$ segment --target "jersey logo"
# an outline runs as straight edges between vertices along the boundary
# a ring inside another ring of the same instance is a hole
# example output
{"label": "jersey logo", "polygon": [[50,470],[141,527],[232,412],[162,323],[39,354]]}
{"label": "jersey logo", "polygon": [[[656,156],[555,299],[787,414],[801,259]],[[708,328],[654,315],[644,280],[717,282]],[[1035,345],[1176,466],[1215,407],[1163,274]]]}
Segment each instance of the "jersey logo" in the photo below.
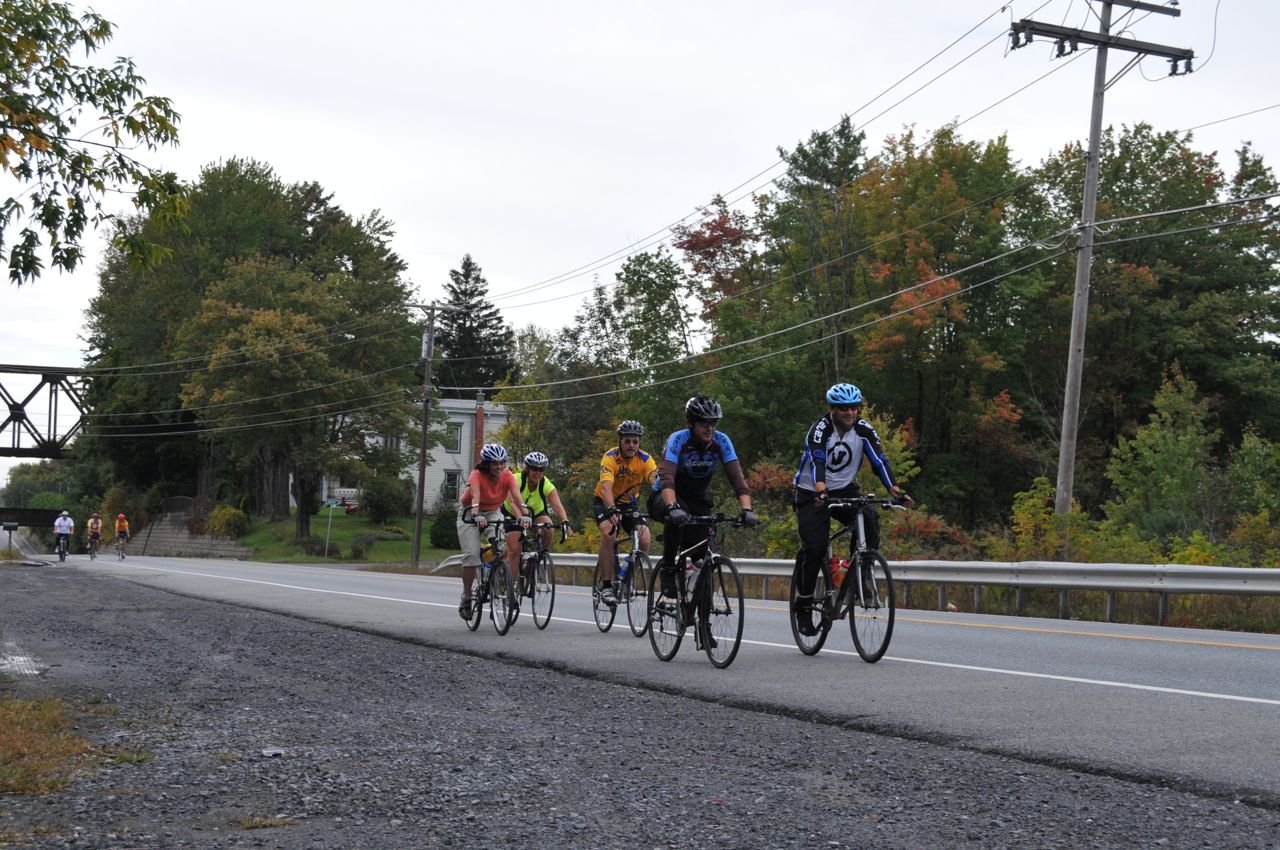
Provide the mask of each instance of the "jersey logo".
{"label": "jersey logo", "polygon": [[844,442],[837,442],[831,449],[826,458],[826,469],[830,472],[840,472],[846,469],[852,461],[853,457],[853,453],[850,447]]}

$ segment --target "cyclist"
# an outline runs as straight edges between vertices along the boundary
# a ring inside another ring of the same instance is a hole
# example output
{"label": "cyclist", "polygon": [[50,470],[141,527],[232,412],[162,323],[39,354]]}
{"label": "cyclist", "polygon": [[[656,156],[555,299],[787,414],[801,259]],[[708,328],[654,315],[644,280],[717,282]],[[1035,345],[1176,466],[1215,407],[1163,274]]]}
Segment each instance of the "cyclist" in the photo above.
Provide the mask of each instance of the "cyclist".
{"label": "cyclist", "polygon": [[[553,536],[551,510],[555,511],[566,534],[573,532],[555,485],[544,475],[550,459],[542,452],[532,451],[525,456],[522,470],[515,475],[523,501],[531,512],[533,521],[538,527],[545,546],[551,547]],[[512,531],[507,534],[507,550],[509,563],[518,564],[521,532]],[[509,498],[502,506],[503,516],[515,516],[515,507]],[[533,583],[531,579],[526,594],[533,596]],[[513,564],[513,577],[518,575]]]}
{"label": "cyclist", "polygon": [[54,545],[56,553],[60,544],[67,546],[65,551],[70,552],[70,539],[74,529],[74,521],[70,516],[69,511],[63,510],[55,520],[53,525],[54,535]]}
{"label": "cyclist", "polygon": [[[482,447],[480,459],[472,471],[460,500],[456,525],[463,553],[463,594],[458,610],[463,619],[469,619],[471,611],[471,591],[476,569],[481,563],[482,533],[490,522],[500,522],[503,516],[501,506],[508,498],[522,515],[520,522],[525,528],[531,523],[530,510],[523,500],[516,477],[506,468],[509,456],[504,446],[490,443]],[[469,508],[473,514],[475,523],[465,523],[463,518]],[[508,551],[507,556],[509,566],[515,553]]]}
{"label": "cyclist", "polygon": [[124,559],[124,547],[128,542],[130,538],[130,529],[128,521],[124,513],[120,513],[116,519],[115,524],[115,532],[116,538],[121,542],[121,558]]}
{"label": "cyclist", "polygon": [[649,497],[649,514],[664,519],[664,555],[659,565],[663,597],[677,596],[675,572],[679,552],[707,539],[710,530],[705,527],[683,528],[692,515],[710,514],[712,503],[706,494],[716,466],[723,465],[741,507],[741,521],[748,526],[756,526],[757,520],[752,509],[751,494],[730,437],[717,429],[723,408],[713,399],[700,394],[686,401],[685,412],[688,428],[670,434],[658,469],[658,478]]}
{"label": "cyclist", "polygon": [[[619,523],[628,534],[636,532],[635,516],[622,515],[622,508],[637,508],[641,487],[656,479],[657,463],[652,456],[640,449],[640,442],[645,430],[637,420],[625,420],[618,427],[619,446],[605,453],[601,459],[600,474],[593,501],[593,515],[601,533],[598,558],[602,583],[600,599],[612,608],[618,601],[613,587],[614,577],[613,548]],[[650,533],[648,527],[642,524],[639,533],[639,549],[647,554],[650,544]]]}
{"label": "cyclist", "polygon": [[88,545],[90,549],[95,549],[100,548],[102,528],[102,521],[100,512],[94,512],[91,518],[86,524],[86,533],[88,540]]}
{"label": "cyclist", "polygon": [[[803,560],[797,597],[806,600],[812,597],[816,577],[826,556],[832,516],[845,525],[855,520],[856,512],[848,507],[829,511],[826,500],[858,496],[860,491],[855,477],[865,460],[892,495],[911,501],[896,484],[877,434],[871,425],[860,417],[864,396],[855,385],[838,382],[829,388],[825,396],[829,411],[808,429],[799,469],[794,479],[795,494],[793,503],[803,550]],[[880,528],[878,514],[873,506],[862,508],[868,548],[879,548]],[[801,617],[797,626],[802,635],[810,636],[818,633],[811,617]]]}

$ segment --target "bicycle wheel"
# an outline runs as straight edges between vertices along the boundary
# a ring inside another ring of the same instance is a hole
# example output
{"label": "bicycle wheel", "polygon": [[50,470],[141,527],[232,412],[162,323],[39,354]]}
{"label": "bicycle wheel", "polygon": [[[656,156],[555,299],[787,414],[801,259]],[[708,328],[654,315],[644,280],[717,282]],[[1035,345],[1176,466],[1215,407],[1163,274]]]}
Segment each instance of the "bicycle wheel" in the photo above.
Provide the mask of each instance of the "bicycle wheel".
{"label": "bicycle wheel", "polygon": [[857,577],[851,569],[845,581],[862,581],[863,594],[860,599],[857,586],[851,589],[851,601],[849,618],[852,637],[857,653],[868,663],[875,663],[885,654],[891,639],[895,615],[895,590],[888,564],[880,553],[869,549],[863,555]]}
{"label": "bicycle wheel", "polygon": [[742,578],[730,558],[718,556],[711,565],[704,567],[708,572],[702,592],[705,600],[709,595],[709,605],[704,602],[705,617],[702,621],[702,644],[708,658],[717,668],[726,668],[733,662],[739,649],[744,623],[744,599]]}
{"label": "bicycle wheel", "polygon": [[608,632],[613,624],[616,613],[616,605],[611,606],[600,599],[601,568],[598,562],[593,573],[591,593],[593,616],[598,629],[603,633]]}
{"label": "bicycle wheel", "polygon": [[627,606],[628,618],[631,631],[636,638],[643,638],[649,627],[648,583],[651,571],[647,554],[637,552],[633,555],[631,568],[623,584],[623,592]]}
{"label": "bicycle wheel", "polygon": [[57,547],[57,550],[60,562],[66,562],[67,546],[65,540],[60,540]]}
{"label": "bicycle wheel", "polygon": [[[800,559],[804,556],[802,551],[797,557],[797,562],[791,578],[789,598],[790,602],[790,622],[794,641],[804,655],[815,655],[820,651],[830,631],[831,620],[823,615],[823,601],[827,595],[827,585],[824,571],[820,568],[816,577],[812,596],[804,602],[803,606],[798,607]],[[807,617],[816,629],[815,634],[809,635],[803,634],[800,629],[801,617]]]}
{"label": "bicycle wheel", "polygon": [[96,546],[91,540],[88,546],[88,551],[91,561],[96,560]]}
{"label": "bicycle wheel", "polygon": [[472,603],[470,615],[466,621],[467,628],[473,632],[477,630],[481,622],[484,604],[487,600],[487,583],[482,583],[480,576],[482,568],[477,568],[477,574],[473,580],[471,597]]}
{"label": "bicycle wheel", "polygon": [[499,635],[506,635],[514,620],[514,603],[510,571],[504,559],[499,559],[494,565],[490,574],[489,590],[491,619],[495,629]]}
{"label": "bicycle wheel", "polygon": [[543,552],[532,562],[532,575],[527,579],[533,582],[533,594],[532,607],[534,622],[539,630],[546,628],[550,620],[555,600],[555,573],[553,561],[548,553]]}
{"label": "bicycle wheel", "polygon": [[124,560],[124,553],[123,542],[118,538],[115,545],[116,552],[119,560]]}
{"label": "bicycle wheel", "polygon": [[682,640],[685,628],[680,605],[676,599],[661,596],[661,569],[650,570],[647,597],[647,605],[649,622],[649,639],[656,656],[663,661],[670,661],[677,653]]}

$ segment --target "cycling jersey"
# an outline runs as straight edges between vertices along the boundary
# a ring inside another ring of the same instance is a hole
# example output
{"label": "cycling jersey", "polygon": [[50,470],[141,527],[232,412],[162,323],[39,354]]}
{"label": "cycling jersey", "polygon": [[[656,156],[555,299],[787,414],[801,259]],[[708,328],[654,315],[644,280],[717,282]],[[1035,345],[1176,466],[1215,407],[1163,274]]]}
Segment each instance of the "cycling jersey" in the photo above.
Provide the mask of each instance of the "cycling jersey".
{"label": "cycling jersey", "polygon": [[794,479],[794,485],[801,490],[816,491],[816,482],[823,481],[829,491],[841,490],[852,485],[864,460],[868,462],[885,487],[892,490],[895,484],[882,447],[874,428],[863,419],[856,420],[851,430],[840,435],[829,413],[816,421],[808,431],[799,469]]}
{"label": "cycling jersey", "polygon": [[63,517],[59,516],[54,523],[54,530],[55,534],[71,534],[74,529],[74,521],[69,517]]}
{"label": "cycling jersey", "polygon": [[[526,483],[526,471],[522,470],[514,475],[520,487],[521,497],[533,516],[537,516],[544,513],[551,517],[551,512],[547,497],[556,490],[555,486],[544,473],[537,487],[530,489],[530,484]],[[509,498],[503,505],[506,512],[513,516],[518,515],[512,502]]]}
{"label": "cycling jersey", "polygon": [[601,460],[599,481],[595,490],[595,497],[603,500],[603,483],[612,480],[614,502],[616,506],[636,505],[640,492],[647,481],[656,480],[657,463],[652,456],[643,451],[638,451],[632,458],[626,458],[618,447],[605,453]]}
{"label": "cycling jersey", "polygon": [[129,522],[117,520],[115,524],[115,531],[118,536],[129,536]]}
{"label": "cycling jersey", "polygon": [[699,445],[690,429],[686,429],[672,433],[667,441],[662,461],[658,468],[659,476],[652,489],[657,492],[664,488],[674,489],[678,499],[688,499],[703,502],[716,466],[723,465],[736,495],[746,495],[750,492],[731,440],[726,433],[716,431],[707,445]]}
{"label": "cycling jersey", "polygon": [[101,536],[102,524],[101,520],[90,519],[86,524],[86,532],[92,537]]}
{"label": "cycling jersey", "polygon": [[468,507],[478,502],[480,512],[487,512],[497,510],[509,496],[516,483],[513,473],[507,469],[503,469],[496,482],[492,477],[478,469],[473,469],[469,477],[463,496],[463,506]]}

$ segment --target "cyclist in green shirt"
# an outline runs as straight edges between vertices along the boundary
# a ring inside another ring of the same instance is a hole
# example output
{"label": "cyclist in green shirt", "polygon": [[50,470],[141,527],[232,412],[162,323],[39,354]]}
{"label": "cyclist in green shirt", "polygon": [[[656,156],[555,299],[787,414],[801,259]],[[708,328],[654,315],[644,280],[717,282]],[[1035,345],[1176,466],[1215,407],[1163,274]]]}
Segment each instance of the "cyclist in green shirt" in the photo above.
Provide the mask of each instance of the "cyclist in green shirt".
{"label": "cyclist in green shirt", "polygon": [[[532,451],[525,456],[523,469],[515,475],[523,501],[528,508],[546,547],[551,547],[553,538],[553,509],[566,534],[574,534],[555,486],[545,474],[550,459],[542,452]],[[507,552],[515,552],[520,543],[520,531],[507,533]],[[515,515],[509,499],[503,507],[504,514]]]}

